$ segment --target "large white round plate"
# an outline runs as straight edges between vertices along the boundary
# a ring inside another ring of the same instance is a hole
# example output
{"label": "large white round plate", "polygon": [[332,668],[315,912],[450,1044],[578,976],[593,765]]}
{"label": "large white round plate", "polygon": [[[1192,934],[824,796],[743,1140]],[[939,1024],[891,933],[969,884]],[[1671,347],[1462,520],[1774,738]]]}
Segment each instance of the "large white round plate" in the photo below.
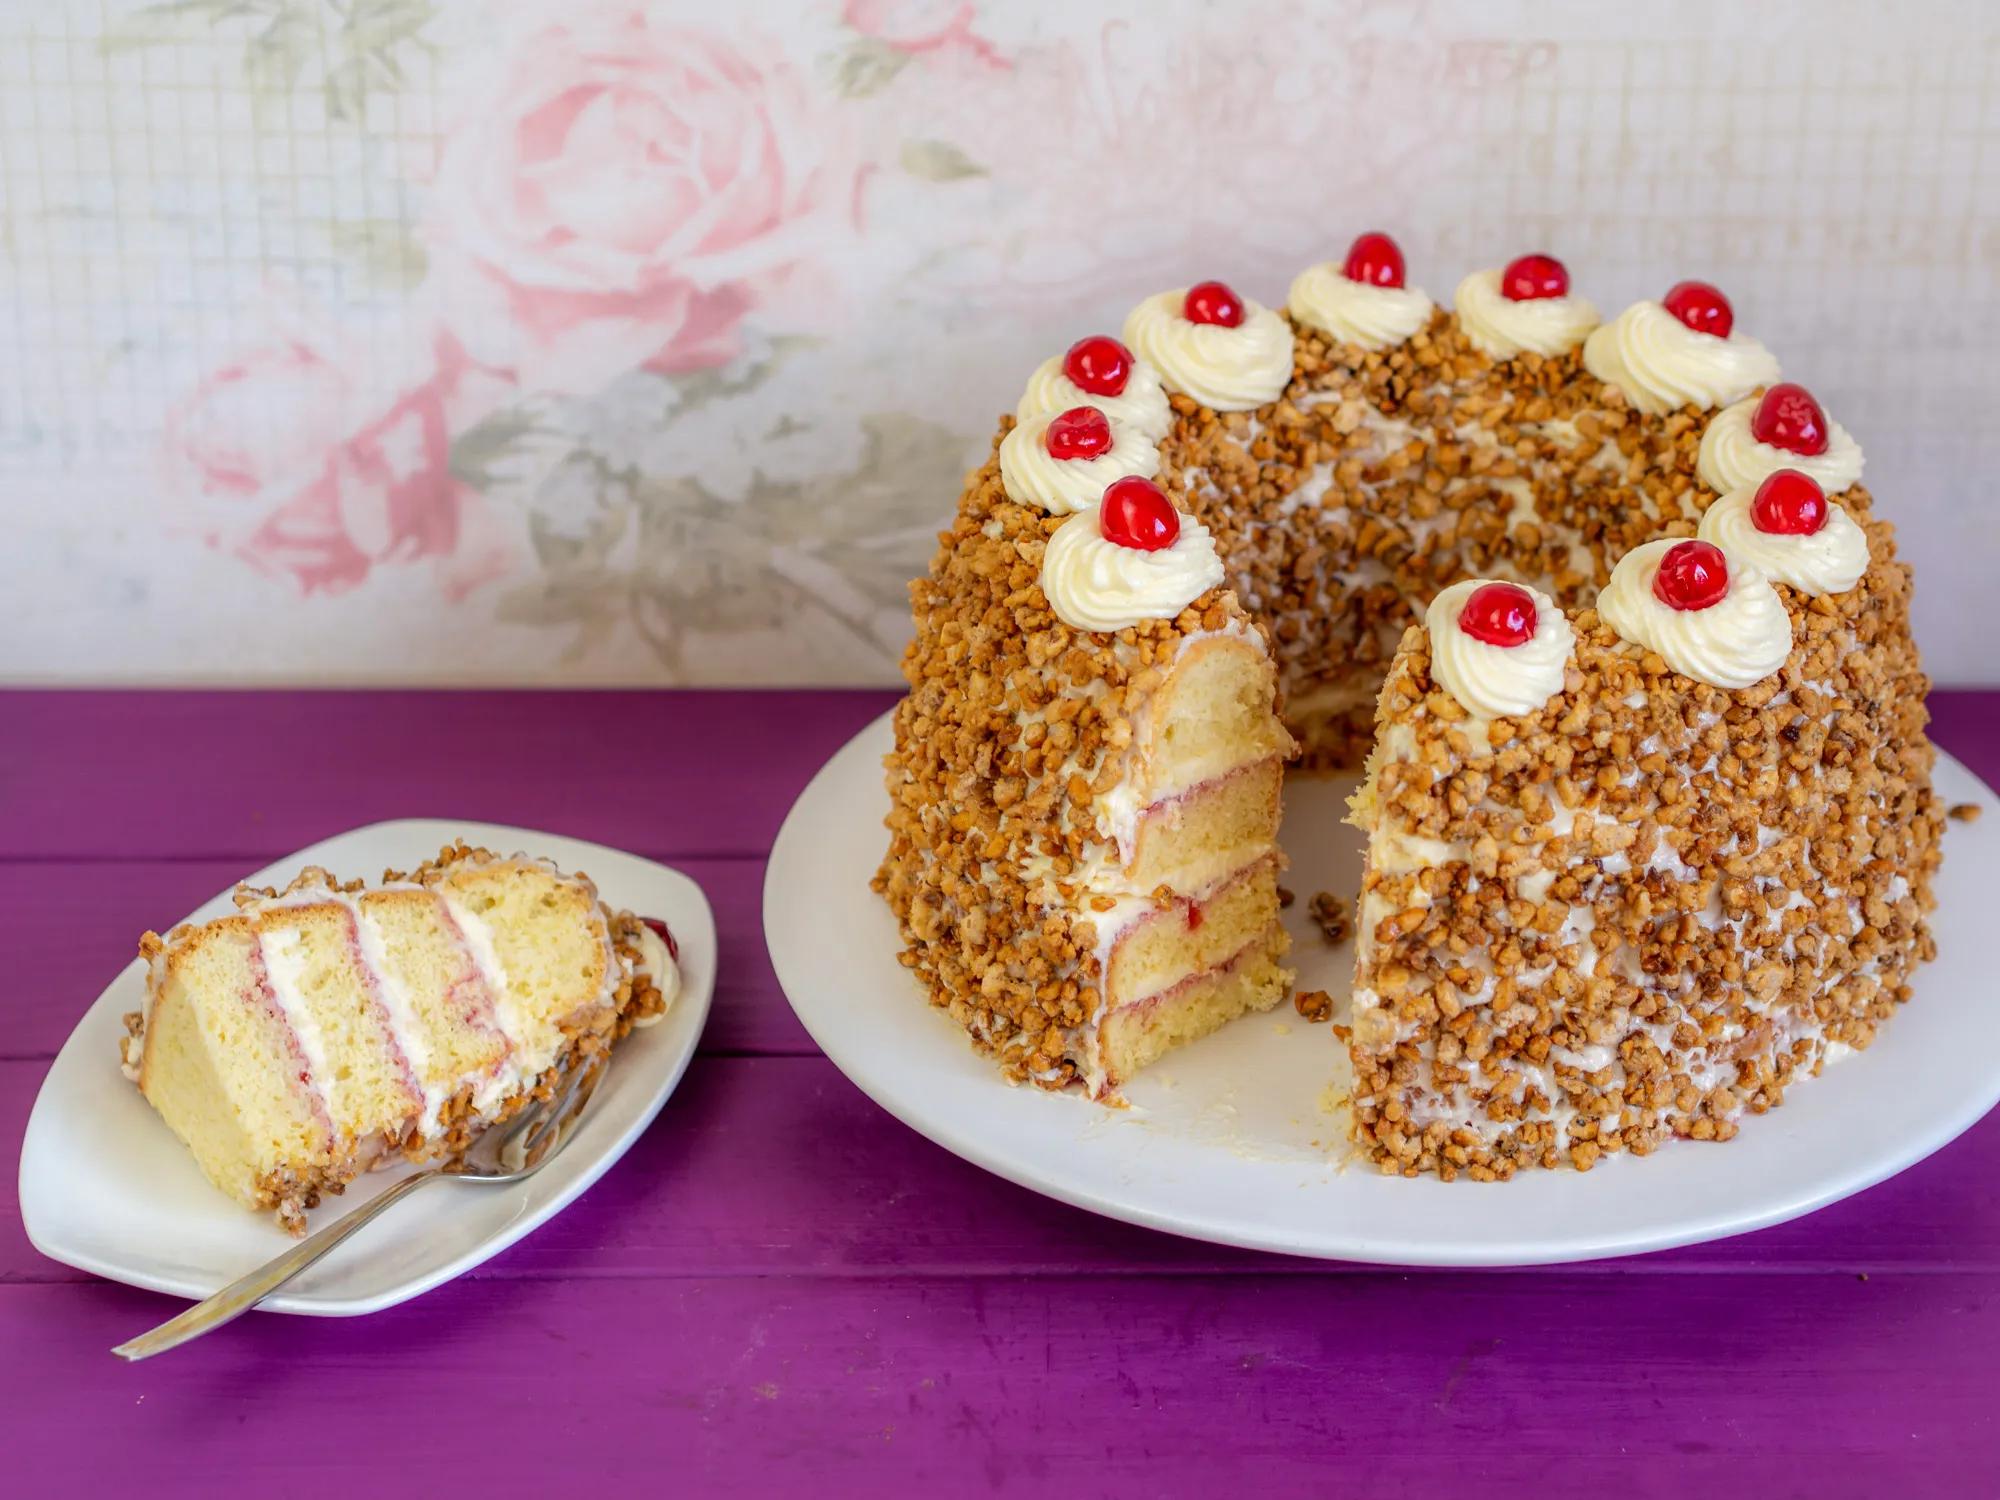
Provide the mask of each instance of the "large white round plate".
{"label": "large white round plate", "polygon": [[[591,876],[607,904],[664,920],[677,937],[684,986],[665,1019],[624,1039],[576,1134],[549,1164],[524,1182],[503,1187],[438,1184],[397,1205],[259,1307],[264,1311],[343,1317],[378,1311],[429,1290],[496,1255],[576,1199],[622,1155],[664,1105],[695,1051],[714,988],[716,940],[712,912],[698,885],[675,870],[593,843],[498,825],[405,819],[363,827],[301,850],[247,877],[252,885],[284,885],[305,865],[318,864],[345,878],[377,877],[384,868],[412,869],[456,839],[505,852],[526,851]],[[143,1003],[144,965],[136,959],[118,975],[80,1021],[44,1080],[25,1134],[20,1167],[20,1206],[29,1240],[45,1255],[83,1270],[148,1289],[201,1299],[293,1245],[269,1215],[248,1212],[209,1185],[191,1156],[116,1066],[123,1015]],[[318,1228],[414,1170],[404,1167],[365,1175],[312,1213],[309,1227]],[[226,891],[186,918],[203,921],[235,909]],[[173,913],[161,913],[160,931],[172,925]]]}
{"label": "large white round plate", "polygon": [[[1325,1258],[1416,1265],[1515,1265],[1587,1259],[1701,1242],[1789,1220],[1881,1181],[1953,1140],[2000,1098],[2000,1006],[1992,1005],[1983,894],[2000,886],[2000,829],[1952,824],[1934,924],[1942,956],[1919,972],[1916,997],[1869,1048],[1789,1093],[1781,1110],[1744,1121],[1739,1137],[1722,1147],[1675,1141],[1648,1158],[1613,1157],[1591,1172],[1531,1171],[1503,1185],[1389,1177],[1346,1161],[1345,1120],[1323,1108],[1336,1056],[1328,1027],[1304,1023],[1291,1007],[1244,1019],[1156,1064],[1128,1088],[1130,1110],[1107,1110],[1077,1095],[1009,1087],[898,965],[896,925],[869,883],[886,843],[880,760],[892,743],[887,715],[860,733],[821,770],[794,806],[774,846],[765,883],[765,929],[775,971],[801,1020],[835,1065],[888,1112],[947,1149],[1013,1182],[1108,1216],[1206,1240]],[[1326,889],[1351,902],[1361,870],[1361,836],[1341,821],[1352,779],[1292,777],[1286,786],[1286,883],[1299,897],[1287,913],[1300,985],[1346,996],[1353,952],[1327,944],[1307,910],[1310,894]],[[1993,795],[1955,760],[1940,754],[1936,784],[1944,801],[1993,804]]]}

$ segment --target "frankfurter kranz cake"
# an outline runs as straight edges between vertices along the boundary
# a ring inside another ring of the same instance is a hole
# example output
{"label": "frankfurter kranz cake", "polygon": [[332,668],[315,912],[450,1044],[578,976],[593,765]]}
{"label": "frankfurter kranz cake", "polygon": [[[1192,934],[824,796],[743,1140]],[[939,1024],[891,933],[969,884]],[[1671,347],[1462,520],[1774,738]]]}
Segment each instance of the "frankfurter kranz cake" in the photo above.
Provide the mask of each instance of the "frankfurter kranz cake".
{"label": "frankfurter kranz cake", "polygon": [[527,856],[502,857],[460,843],[408,875],[389,872],[378,886],[338,882],[321,868],[307,868],[285,890],[238,888],[235,914],[140,940],[148,968],[146,1006],[126,1017],[122,1067],[219,1189],[249,1207],[272,1211],[288,1232],[303,1234],[306,1211],[372,1166],[456,1155],[485,1127],[508,1118],[576,1064],[602,1053],[630,1030],[662,1019],[679,990],[677,953],[665,926],[606,909],[589,880]]}
{"label": "frankfurter kranz cake", "polygon": [[1401,644],[1382,693],[1378,746],[1353,819],[1369,833],[1348,1038],[1355,1141],[1383,1171],[1496,1179],[1530,1166],[1592,1166],[1611,1152],[1647,1153],[1673,1137],[1723,1141],[1827,1064],[1867,1044],[1909,994],[1912,969],[1935,952],[1926,920],[1942,822],[1929,790],[1932,754],[1922,732],[1925,681],[1907,632],[1908,573],[1858,491],[1837,502],[1800,469],[1781,468],[1710,503],[1695,538],[1661,537],[1627,553],[1594,605],[1569,619],[1548,595],[1508,582],[1461,583],[1442,592]]}
{"label": "frankfurter kranz cake", "polygon": [[[1687,280],[1604,321],[1558,259],[1531,253],[1463,277],[1447,311],[1411,282],[1396,241],[1374,231],[1293,279],[1283,309],[1268,308],[1214,280],[1144,298],[1115,338],[1098,334],[1041,363],[912,595],[916,626],[888,769],[891,845],[875,881],[901,922],[905,963],[1012,1080],[1086,1087],[1111,1103],[1140,1066],[1242,1011],[1265,1007],[1287,982],[1275,903],[1281,770],[1292,745],[1306,768],[1359,768],[1375,749],[1385,678],[1443,595],[1463,612],[1484,583],[1508,584],[1522,596],[1482,594],[1476,613],[1534,607],[1529,636],[1504,647],[1511,672],[1574,636],[1554,686],[1532,703],[1496,688],[1475,717],[1503,728],[1553,714],[1580,667],[1611,648],[1580,627],[1622,561],[1655,540],[1690,540],[1712,502],[1789,465],[1818,480],[1841,512],[1822,548],[1849,523],[1867,535],[1875,564],[1854,588],[1804,591],[1740,538],[1730,539],[1793,615],[1852,613],[1901,689],[1894,702],[1811,697],[1836,759],[1861,753],[1845,715],[1861,714],[1909,792],[1896,806],[1918,854],[1933,819],[1921,673],[1907,631],[1907,579],[1859,481],[1859,453],[1708,283]],[[1675,695],[1650,710],[1692,725],[1718,692],[1763,693],[1760,679],[1726,689],[1641,673]],[[1442,834],[1390,832],[1379,874],[1401,874],[1393,862],[1448,849]],[[1402,699],[1382,741],[1400,764],[1412,749]],[[1369,1054],[1370,1067],[1398,1080],[1415,1055]],[[1929,900],[1921,862],[1897,899]],[[1368,1128],[1410,1105],[1382,1094]],[[1627,641],[1644,665],[1666,658]]]}

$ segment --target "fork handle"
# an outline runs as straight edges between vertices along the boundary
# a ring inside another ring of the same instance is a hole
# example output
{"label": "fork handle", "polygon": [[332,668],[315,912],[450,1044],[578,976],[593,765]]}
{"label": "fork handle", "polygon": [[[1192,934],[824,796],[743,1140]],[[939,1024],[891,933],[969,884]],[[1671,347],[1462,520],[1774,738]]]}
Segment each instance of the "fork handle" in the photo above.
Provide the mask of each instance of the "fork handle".
{"label": "fork handle", "polygon": [[133,1363],[165,1352],[233,1321],[311,1266],[401,1198],[442,1174],[442,1168],[431,1168],[402,1179],[371,1200],[311,1235],[292,1248],[155,1328],[110,1351]]}

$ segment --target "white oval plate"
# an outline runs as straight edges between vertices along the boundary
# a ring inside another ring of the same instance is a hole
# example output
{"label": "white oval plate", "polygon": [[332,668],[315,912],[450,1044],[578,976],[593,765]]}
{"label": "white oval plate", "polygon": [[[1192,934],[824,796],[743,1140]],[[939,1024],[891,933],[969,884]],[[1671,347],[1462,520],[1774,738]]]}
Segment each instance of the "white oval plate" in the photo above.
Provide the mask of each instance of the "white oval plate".
{"label": "white oval plate", "polygon": [[[343,878],[377,878],[385,868],[411,869],[457,838],[499,851],[533,853],[593,878],[607,904],[667,921],[680,950],[684,987],[664,1020],[623,1040],[581,1126],[553,1161],[523,1183],[494,1187],[440,1183],[397,1205],[261,1306],[260,1310],[347,1317],[381,1310],[420,1294],[483,1262],[527,1234],[579,1196],[619,1158],[659,1112],[694,1053],[712,999],[716,946],[714,919],[700,887],[676,870],[598,844],[499,825],[405,819],[363,827],[300,850],[246,877],[252,885],[283,885],[307,864],[320,864]],[[123,1015],[143,1003],[144,964],[134,959],[92,1005],[55,1060],[35,1102],[21,1149],[20,1205],[28,1238],[44,1255],[86,1271],[144,1288],[201,1299],[294,1244],[268,1215],[247,1211],[209,1185],[187,1150],[120,1072],[117,1062]],[[413,1170],[405,1167],[367,1174],[310,1214],[310,1227],[319,1228]],[[203,921],[234,909],[226,891],[185,918]]]}
{"label": "white oval plate", "polygon": [[[1241,1020],[1154,1065],[1129,1088],[1130,1110],[1105,1110],[1078,1095],[1008,1087],[898,963],[896,924],[869,882],[886,845],[880,760],[892,743],[886,714],[839,751],[802,793],[775,842],[765,885],[765,930],[774,968],[798,1016],[831,1060],[876,1103],[931,1140],[1010,1181],[1107,1216],[1205,1240],[1322,1258],[1414,1265],[1515,1265],[1579,1260],[1691,1244],[1767,1226],[1807,1213],[1885,1179],[1953,1140],[2000,1100],[2000,1007],[1990,1003],[1990,940],[1980,895],[2000,887],[2000,827],[1952,825],[1934,922],[1941,958],[1919,971],[1916,996],[1873,1046],[1790,1092],[1781,1110],[1745,1120],[1738,1138],[1722,1147],[1675,1141],[1648,1158],[1614,1157],[1590,1172],[1532,1171],[1502,1185],[1386,1177],[1347,1158],[1345,1120],[1324,1109],[1336,1046],[1327,1026],[1308,1025],[1290,1007]],[[1346,996],[1353,951],[1327,945],[1307,910],[1311,894],[1324,889],[1351,903],[1361,873],[1362,835],[1341,821],[1353,779],[1290,777],[1286,789],[1286,885],[1299,895],[1287,915],[1301,987]],[[1945,803],[1995,799],[1961,764],[1940,753],[1936,784]]]}

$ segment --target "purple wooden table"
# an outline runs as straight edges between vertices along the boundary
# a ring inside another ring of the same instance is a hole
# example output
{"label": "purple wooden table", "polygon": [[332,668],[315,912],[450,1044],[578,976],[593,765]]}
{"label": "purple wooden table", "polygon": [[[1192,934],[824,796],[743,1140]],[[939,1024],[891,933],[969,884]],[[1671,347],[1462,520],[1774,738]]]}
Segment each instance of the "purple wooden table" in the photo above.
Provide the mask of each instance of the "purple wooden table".
{"label": "purple wooden table", "polygon": [[[451,1494],[476,1482],[513,1494],[577,1495],[609,1478],[659,1493],[1029,1493],[1702,1495],[1919,1497],[2000,1494],[2000,1117],[1889,1184],[1805,1220],[1720,1244],[1577,1268],[1417,1274],[1305,1262],[1205,1246],[1098,1219],[998,1181],[916,1136],[869,1103],[816,1052],[777,990],[760,937],[763,858],[789,804],[820,762],[891,700],[879,694],[45,694],[0,695],[0,901],[10,932],[0,1123],[12,1158],[49,1059],[144,928],[173,919],[267,860],[350,826],[410,814],[518,823],[619,845],[677,864],[706,886],[720,925],[720,985],[701,1055],[649,1134],[572,1209],[475,1273],[401,1308],[351,1321],[256,1316],[169,1358],[126,1368],[105,1351],[178,1305],[45,1262],[25,1241],[11,1173],[0,1200],[0,1492],[33,1496],[140,1488],[151,1494]],[[1940,695],[1936,736],[1991,782],[2000,781],[2000,693]],[[1947,840],[2000,836],[1990,819]]]}

